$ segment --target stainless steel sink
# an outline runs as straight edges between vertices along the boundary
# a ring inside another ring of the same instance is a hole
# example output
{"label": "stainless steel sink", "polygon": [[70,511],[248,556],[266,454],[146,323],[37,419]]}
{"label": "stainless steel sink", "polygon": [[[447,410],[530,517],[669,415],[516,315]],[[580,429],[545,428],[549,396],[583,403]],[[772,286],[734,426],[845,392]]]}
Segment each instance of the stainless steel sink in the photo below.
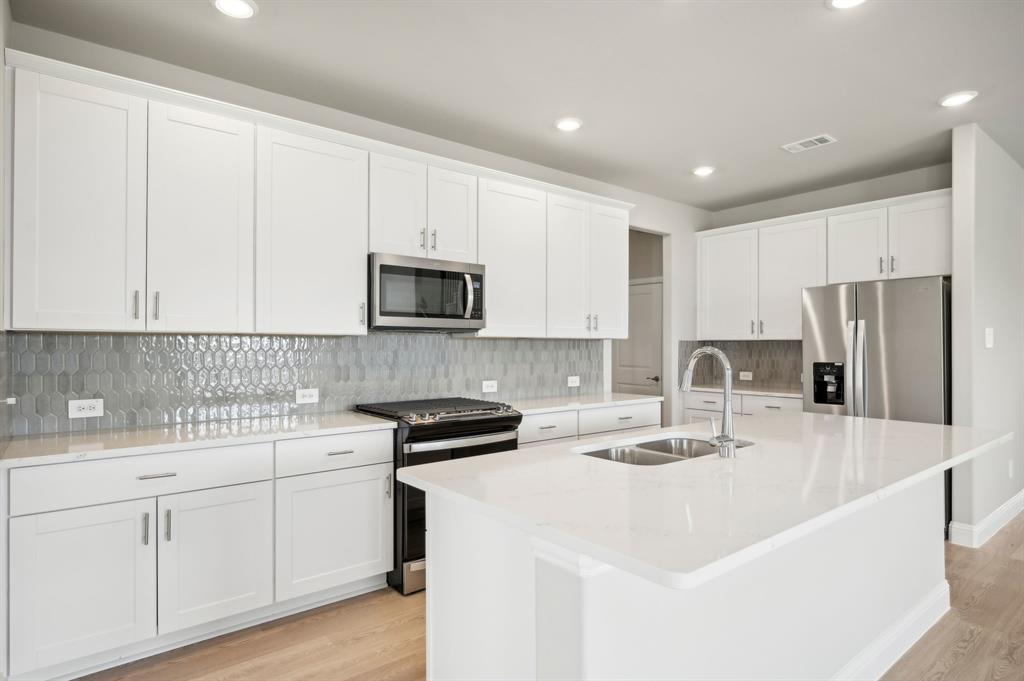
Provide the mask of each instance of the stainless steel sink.
{"label": "stainless steel sink", "polygon": [[[696,438],[668,438],[629,445],[598,450],[582,453],[587,456],[634,465],[660,465],[719,453],[719,446],[708,441]],[[737,449],[752,445],[752,441],[738,440],[734,442]]]}

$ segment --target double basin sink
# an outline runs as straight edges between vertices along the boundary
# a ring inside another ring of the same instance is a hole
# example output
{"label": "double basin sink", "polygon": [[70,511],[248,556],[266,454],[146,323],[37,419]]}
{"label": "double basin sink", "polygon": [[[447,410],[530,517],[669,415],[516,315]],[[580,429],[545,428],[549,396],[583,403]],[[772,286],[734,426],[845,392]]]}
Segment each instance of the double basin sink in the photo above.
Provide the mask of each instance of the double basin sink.
{"label": "double basin sink", "polygon": [[[696,438],[674,437],[586,452],[583,455],[634,465],[660,465],[719,453],[719,444]],[[744,440],[735,440],[735,448],[747,447],[754,443]]]}

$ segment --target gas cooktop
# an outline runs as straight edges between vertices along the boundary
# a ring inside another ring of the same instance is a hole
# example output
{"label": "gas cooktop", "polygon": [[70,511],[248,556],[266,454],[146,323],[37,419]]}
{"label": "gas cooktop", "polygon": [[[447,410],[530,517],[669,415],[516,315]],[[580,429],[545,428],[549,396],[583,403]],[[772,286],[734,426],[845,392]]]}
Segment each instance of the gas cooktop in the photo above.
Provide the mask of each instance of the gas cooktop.
{"label": "gas cooktop", "polygon": [[357,409],[362,412],[407,423],[413,425],[447,422],[458,422],[500,416],[519,416],[518,412],[508,404],[474,399],[453,397],[447,398],[430,399],[357,405]]}

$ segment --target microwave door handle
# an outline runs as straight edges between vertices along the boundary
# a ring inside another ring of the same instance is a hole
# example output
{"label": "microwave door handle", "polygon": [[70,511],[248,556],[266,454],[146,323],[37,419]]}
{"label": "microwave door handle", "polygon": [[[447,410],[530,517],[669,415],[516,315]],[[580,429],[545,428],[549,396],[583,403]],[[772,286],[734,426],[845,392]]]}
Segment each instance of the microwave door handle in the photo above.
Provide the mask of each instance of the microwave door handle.
{"label": "microwave door handle", "polygon": [[475,296],[471,274],[467,272],[464,276],[467,289],[466,310],[463,317],[466,319],[472,318],[471,317],[475,303]]}

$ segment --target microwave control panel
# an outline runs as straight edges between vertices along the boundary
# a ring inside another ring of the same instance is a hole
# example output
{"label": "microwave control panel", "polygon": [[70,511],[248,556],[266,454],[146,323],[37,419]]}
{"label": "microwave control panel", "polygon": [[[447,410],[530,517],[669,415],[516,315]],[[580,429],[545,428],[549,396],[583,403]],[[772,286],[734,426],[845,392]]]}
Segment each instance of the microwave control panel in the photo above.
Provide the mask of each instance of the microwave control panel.
{"label": "microwave control panel", "polygon": [[483,319],[484,302],[483,281],[483,276],[478,274],[470,274],[473,288],[473,305],[469,319],[479,320]]}
{"label": "microwave control panel", "polygon": [[844,391],[845,375],[845,365],[841,362],[813,362],[813,402],[816,404],[845,405]]}

